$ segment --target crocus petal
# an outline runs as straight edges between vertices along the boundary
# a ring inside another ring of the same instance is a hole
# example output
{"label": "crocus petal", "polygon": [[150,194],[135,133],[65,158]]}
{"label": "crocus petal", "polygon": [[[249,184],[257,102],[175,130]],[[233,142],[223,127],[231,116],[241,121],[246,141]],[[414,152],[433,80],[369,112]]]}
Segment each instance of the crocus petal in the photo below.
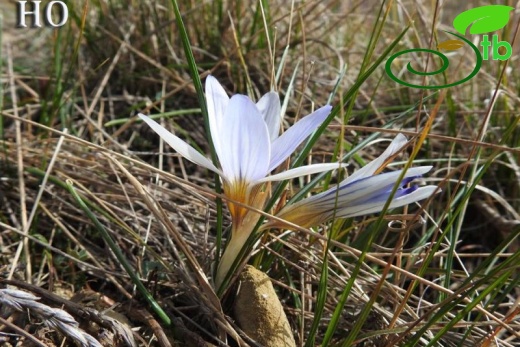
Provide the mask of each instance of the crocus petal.
{"label": "crocus petal", "polygon": [[[402,171],[396,171],[362,178],[354,182],[350,182],[345,185],[346,180],[328,190],[301,200],[295,203],[296,206],[313,204],[324,210],[330,210],[341,207],[349,207],[358,203],[363,203],[372,197],[378,196],[386,193],[385,202]],[[426,166],[409,169],[402,181],[404,181],[412,177],[417,177],[430,170],[432,166]]]}
{"label": "crocus petal", "polygon": [[268,176],[258,181],[259,182],[275,181],[279,181],[312,174],[333,170],[347,166],[349,164],[343,163],[327,163],[325,164],[315,164],[303,166],[288,170],[274,175]]}
{"label": "crocus petal", "polygon": [[402,134],[398,134],[392,141],[383,153],[377,158],[366,165],[362,168],[356,171],[348,178],[346,182],[351,182],[356,180],[361,177],[372,176],[384,163],[387,159],[399,151],[407,142],[406,137]]}
{"label": "crocus petal", "polygon": [[[363,204],[356,204],[343,208],[337,208],[336,217],[341,218],[346,218],[374,213],[382,211],[387,199],[379,201],[371,202]],[[426,187],[421,187],[409,194],[393,199],[389,206],[389,209],[400,207],[425,199],[431,196],[438,188],[437,186],[424,186]]]}
{"label": "crocus petal", "polygon": [[[358,198],[353,200],[352,204],[362,205],[367,203],[378,202],[386,202],[391,194],[395,185],[395,183],[391,184],[388,184],[376,191],[372,191],[371,194],[367,194]],[[393,199],[397,199],[405,195],[411,194],[413,192],[419,187],[414,184],[410,186],[406,187],[408,184],[419,176],[407,177],[409,178],[404,179],[399,183],[394,195],[393,194]]]}
{"label": "crocus petal", "polygon": [[224,121],[223,118],[229,103],[229,98],[224,89],[217,80],[213,76],[209,75],[206,79],[205,87],[208,115],[211,137],[217,154],[221,153],[221,141],[220,136]]}
{"label": "crocus petal", "polygon": [[267,125],[270,137],[271,142],[278,138],[280,130],[281,116],[281,109],[279,95],[275,92],[269,92],[263,96],[257,103],[256,105],[262,116]]}
{"label": "crocus petal", "polygon": [[[380,192],[385,192],[392,189],[403,170],[398,170],[368,177],[365,177],[353,182],[349,182],[349,178],[348,178],[340,183],[338,188],[335,187],[321,194],[325,195],[336,195],[336,190],[339,191],[338,195],[348,197],[348,201],[355,201],[356,199],[369,197]],[[431,170],[433,166],[422,166],[408,169],[403,178],[404,181],[412,177],[418,177]]]}
{"label": "crocus petal", "polygon": [[240,181],[253,182],[257,181],[264,177],[268,174],[268,170],[270,154],[270,145],[269,136],[266,124],[256,106],[249,98],[243,95],[234,95],[230,100],[225,115],[225,121],[221,130],[221,152],[219,153],[219,158],[225,179],[231,183]]}
{"label": "crocus petal", "polygon": [[269,167],[269,172],[277,167],[294,152],[297,147],[325,120],[330,113],[332,106],[326,105],[317,110],[311,114],[305,117],[292,126],[272,143],[272,148],[271,159]]}
{"label": "crocus petal", "polygon": [[[357,216],[381,211],[389,198],[393,188],[402,172],[397,171],[358,179],[345,185],[340,184],[326,191],[301,200],[282,209],[277,216],[304,227],[309,227],[326,221],[334,216],[344,218]],[[418,188],[414,186],[407,188],[402,188],[406,184],[430,170],[432,166],[427,166],[409,169],[400,183],[389,208],[399,207],[428,197],[438,187],[432,186]]]}
{"label": "crocus petal", "polygon": [[179,138],[167,130],[159,124],[150,118],[142,114],[137,115],[144,121],[167,143],[176,151],[180,154],[186,159],[194,163],[204,167],[222,176],[222,172],[213,165],[213,163],[202,155],[195,149],[184,141]]}

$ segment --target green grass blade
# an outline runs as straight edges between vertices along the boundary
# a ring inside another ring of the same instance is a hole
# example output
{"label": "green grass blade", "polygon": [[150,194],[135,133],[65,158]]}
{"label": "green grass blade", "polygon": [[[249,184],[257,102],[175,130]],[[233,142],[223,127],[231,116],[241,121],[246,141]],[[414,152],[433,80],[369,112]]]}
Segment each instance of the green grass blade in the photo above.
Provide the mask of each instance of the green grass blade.
{"label": "green grass blade", "polygon": [[172,321],[149,292],[141,281],[139,277],[135,272],[134,268],[129,263],[121,250],[104,227],[93,213],[87,206],[73,187],[72,182],[68,180],[67,183],[67,189],[73,197],[80,207],[94,224],[99,233],[110,248],[127,273],[138,290],[148,303],[156,314],[159,316],[165,325],[170,326]]}
{"label": "green grass blade", "polygon": [[[188,62],[189,71],[193,81],[200,107],[204,120],[207,138],[210,146],[211,156],[214,165],[217,165],[217,158],[210,130],[207,106],[201,81],[198,70],[197,64],[194,57],[189,38],[178,4],[176,0],[171,0],[178,28],[180,32],[181,39],[186,57]],[[222,245],[223,204],[221,198],[216,198],[217,210],[217,223],[216,227],[217,231],[216,248],[216,259],[217,263],[214,269],[218,269],[218,260],[220,256]],[[220,179],[216,173],[214,176],[215,188],[216,192],[220,194],[222,190],[221,187]]]}
{"label": "green grass blade", "polygon": [[310,347],[315,346],[315,341],[321,321],[325,307],[328,290],[328,256],[330,240],[330,233],[329,235],[324,252],[323,260],[317,294],[316,303],[313,320],[305,346],[306,347]]}

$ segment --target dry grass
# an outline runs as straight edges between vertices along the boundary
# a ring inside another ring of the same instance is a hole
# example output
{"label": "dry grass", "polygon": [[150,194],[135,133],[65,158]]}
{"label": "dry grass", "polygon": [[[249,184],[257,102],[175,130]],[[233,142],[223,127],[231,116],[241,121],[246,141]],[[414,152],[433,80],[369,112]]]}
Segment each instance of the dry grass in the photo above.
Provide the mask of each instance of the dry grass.
{"label": "dry grass", "polygon": [[[60,31],[40,33],[43,57],[24,47],[23,36],[6,21],[2,34],[2,92],[0,152],[0,280],[1,306],[0,339],[29,344],[29,332],[44,345],[81,343],[81,338],[59,327],[61,323],[41,325],[48,317],[35,312],[31,305],[67,315],[65,326],[87,332],[103,345],[131,345],[130,329],[138,346],[256,345],[229,319],[229,301],[220,304],[211,289],[215,243],[216,205],[212,177],[158,143],[158,138],[133,118],[137,110],[156,114],[174,110],[195,109],[198,105],[168,1],[90,2],[82,25],[83,1],[76,2],[69,10],[77,15]],[[509,68],[501,81],[500,94],[492,110],[487,108],[504,64],[487,61],[475,79],[427,102],[391,129],[381,129],[426,93],[390,82],[381,67],[361,86],[350,113],[346,111],[331,124],[308,161],[326,161],[375,132],[420,134],[428,119],[434,123],[418,158],[436,166],[426,180],[443,186],[444,192],[425,205],[421,223],[413,219],[417,205],[390,216],[365,256],[361,250],[376,217],[336,222],[313,231],[266,233],[250,261],[273,278],[299,344],[304,345],[314,316],[327,233],[334,235],[329,252],[327,297],[316,343],[320,342],[360,257],[364,259],[342,313],[332,341],[341,345],[374,295],[375,301],[356,341],[358,346],[405,346],[422,327],[428,327],[417,344],[426,346],[433,336],[454,321],[438,343],[443,346],[519,346],[520,340],[518,263],[501,269],[500,264],[519,257],[520,137],[518,131],[520,75],[516,68],[520,44],[515,41]],[[341,71],[347,68],[332,104],[336,104],[358,76],[377,15],[380,2],[330,1],[295,3],[293,9],[283,1],[269,1],[267,21],[272,40],[269,48],[256,2],[226,2],[221,18],[215,14],[218,3],[180,2],[201,75],[215,74],[231,93],[249,93],[256,97],[270,89],[273,71],[283,65],[277,87],[283,98],[293,73],[296,77],[295,90],[288,103],[287,124],[327,101]],[[450,29],[453,15],[467,9],[461,4],[448,3],[434,16],[436,3],[403,1],[389,4],[388,16],[374,54],[375,58],[412,18],[416,21],[398,49],[430,46],[432,22],[440,29]],[[173,324],[168,328],[151,310],[97,230],[66,189],[69,180],[103,224]],[[199,111],[160,120],[207,153],[208,147]],[[491,163],[467,203],[456,199],[456,193],[476,177],[470,164]],[[375,145],[358,152],[353,168],[379,154],[383,145]],[[467,74],[473,65],[463,54],[448,78]],[[517,13],[504,35],[513,40]],[[23,293],[18,306],[8,290]],[[458,303],[439,317],[434,316],[452,302]],[[459,207],[465,211],[460,217],[450,217]],[[345,134],[340,150],[336,147],[342,130]],[[502,142],[512,125],[512,135]],[[492,254],[497,261],[486,264]],[[478,296],[493,288],[483,299]],[[16,311],[13,319],[4,318]]]}

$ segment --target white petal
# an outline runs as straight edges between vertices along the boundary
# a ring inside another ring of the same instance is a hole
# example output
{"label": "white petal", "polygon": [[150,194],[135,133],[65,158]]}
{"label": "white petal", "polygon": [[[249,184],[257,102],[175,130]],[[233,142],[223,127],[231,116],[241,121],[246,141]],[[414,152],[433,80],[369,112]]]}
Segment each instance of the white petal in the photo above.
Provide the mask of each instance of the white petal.
{"label": "white petal", "polygon": [[300,120],[279,137],[272,143],[272,148],[271,159],[269,167],[269,171],[271,171],[277,167],[294,152],[297,147],[317,128],[318,128],[327,117],[329,115],[332,108],[330,105],[326,105]]}
{"label": "white petal", "polygon": [[[374,202],[376,203],[371,203],[360,205],[349,206],[345,208],[338,208],[336,215],[336,217],[341,218],[345,218],[380,212],[383,208],[386,202]],[[389,206],[389,209],[395,208],[407,205],[427,198],[431,196],[438,188],[437,186],[426,186],[419,188],[415,191],[409,194],[398,199],[393,200]],[[338,206],[341,206],[341,204],[338,200]]]}
{"label": "white petal", "polygon": [[269,136],[266,124],[256,106],[249,98],[243,95],[235,95],[231,98],[226,110],[225,121],[222,128],[221,136],[222,153],[221,151],[219,159],[226,179],[231,182],[236,181],[241,179],[250,182],[258,181],[267,175],[270,155],[270,145]]}
{"label": "white petal", "polygon": [[267,125],[270,137],[271,142],[278,138],[280,132],[281,114],[281,109],[279,95],[275,92],[269,92],[263,96],[257,103],[256,105],[262,116]]}
{"label": "white petal", "polygon": [[384,163],[388,158],[396,153],[405,145],[407,141],[406,137],[402,134],[398,134],[392,141],[383,153],[377,158],[360,169],[354,172],[347,180],[350,182],[354,181],[361,177],[366,176],[370,176],[374,174]]}
{"label": "white petal", "polygon": [[258,182],[279,181],[312,174],[338,169],[339,168],[349,166],[345,163],[327,163],[325,164],[315,164],[303,166],[285,171],[277,174],[266,177]]}
{"label": "white petal", "polygon": [[224,89],[217,80],[213,76],[209,75],[206,79],[205,87],[210,131],[215,150],[218,155],[221,151],[221,142],[220,135],[224,120],[223,120],[226,108],[228,108],[229,98]]}
{"label": "white petal", "polygon": [[150,126],[161,138],[186,159],[194,163],[204,167],[222,176],[222,172],[216,168],[210,160],[206,158],[202,155],[195,149],[184,141],[179,138],[167,130],[159,124],[150,118],[142,114],[137,115]]}

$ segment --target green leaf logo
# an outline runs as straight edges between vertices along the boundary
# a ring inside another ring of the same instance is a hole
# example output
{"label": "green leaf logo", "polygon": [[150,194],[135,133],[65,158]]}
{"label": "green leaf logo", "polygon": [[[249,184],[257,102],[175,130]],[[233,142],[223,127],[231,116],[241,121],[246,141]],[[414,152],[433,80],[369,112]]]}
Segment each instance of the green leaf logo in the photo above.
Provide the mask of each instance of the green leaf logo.
{"label": "green leaf logo", "polygon": [[509,20],[509,12],[515,9],[514,7],[499,5],[488,5],[471,9],[463,12],[456,17],[453,22],[453,26],[457,31],[463,35],[465,35],[467,28],[470,27],[470,34],[483,34],[495,31],[503,28]]}

